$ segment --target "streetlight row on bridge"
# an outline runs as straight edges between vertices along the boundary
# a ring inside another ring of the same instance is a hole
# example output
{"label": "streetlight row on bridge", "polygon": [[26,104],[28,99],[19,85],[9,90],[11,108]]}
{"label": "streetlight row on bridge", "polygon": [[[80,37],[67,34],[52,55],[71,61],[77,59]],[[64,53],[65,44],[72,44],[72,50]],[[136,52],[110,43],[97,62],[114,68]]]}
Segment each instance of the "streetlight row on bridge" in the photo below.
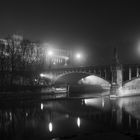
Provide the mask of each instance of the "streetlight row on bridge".
{"label": "streetlight row on bridge", "polygon": [[[67,66],[67,62],[70,58],[67,56],[63,56],[56,53],[54,53],[56,52],[52,50],[54,49],[48,49],[46,55],[46,57],[49,57],[50,61],[50,66],[51,64],[62,63],[64,59],[65,63],[64,65]],[[82,62],[83,56],[80,52],[77,53],[75,53],[74,57],[75,61],[78,61],[80,63],[81,60]]]}

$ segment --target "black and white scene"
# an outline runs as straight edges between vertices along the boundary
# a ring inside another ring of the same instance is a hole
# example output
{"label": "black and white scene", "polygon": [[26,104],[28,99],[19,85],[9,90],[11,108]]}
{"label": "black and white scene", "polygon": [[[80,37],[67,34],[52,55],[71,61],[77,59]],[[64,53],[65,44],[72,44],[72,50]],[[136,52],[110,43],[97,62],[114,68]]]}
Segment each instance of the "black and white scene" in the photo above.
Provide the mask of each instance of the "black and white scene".
{"label": "black and white scene", "polygon": [[85,0],[2,0],[0,3],[0,140],[96,140],[108,139],[119,140],[136,140],[140,139],[140,4],[134,1],[122,0],[113,1]]}

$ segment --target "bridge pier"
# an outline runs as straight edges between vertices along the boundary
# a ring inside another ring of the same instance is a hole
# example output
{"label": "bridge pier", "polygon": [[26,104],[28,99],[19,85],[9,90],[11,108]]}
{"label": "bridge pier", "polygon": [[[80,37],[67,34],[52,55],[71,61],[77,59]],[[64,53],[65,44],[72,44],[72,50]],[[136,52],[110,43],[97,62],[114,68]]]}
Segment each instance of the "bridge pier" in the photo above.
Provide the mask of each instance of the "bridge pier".
{"label": "bridge pier", "polygon": [[117,95],[118,97],[119,92],[119,88],[122,87],[123,76],[122,73],[122,66],[121,65],[119,66],[119,65],[113,68],[112,69],[112,78],[111,89],[110,93],[111,91],[111,95]]}
{"label": "bridge pier", "polygon": [[119,96],[119,88],[122,87],[123,77],[122,70],[122,66],[119,62],[118,55],[116,49],[114,49],[114,53],[113,64],[111,68],[112,76],[112,81],[111,85],[110,94],[113,95]]}

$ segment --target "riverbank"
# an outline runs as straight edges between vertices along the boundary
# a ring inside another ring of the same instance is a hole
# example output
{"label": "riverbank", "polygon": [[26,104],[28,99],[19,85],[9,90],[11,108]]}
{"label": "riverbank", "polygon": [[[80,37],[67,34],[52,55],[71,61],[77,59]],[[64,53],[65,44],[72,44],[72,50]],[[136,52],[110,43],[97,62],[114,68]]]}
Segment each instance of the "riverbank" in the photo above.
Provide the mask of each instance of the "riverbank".
{"label": "riverbank", "polygon": [[15,92],[9,92],[3,93],[5,92],[1,93],[0,94],[0,101],[5,101],[16,100],[20,100],[18,101],[23,100],[36,100],[49,99],[62,98],[67,97],[67,93],[66,92],[64,93],[57,93],[51,92],[47,93],[35,92],[25,92],[27,93],[23,92],[17,92],[19,93]]}

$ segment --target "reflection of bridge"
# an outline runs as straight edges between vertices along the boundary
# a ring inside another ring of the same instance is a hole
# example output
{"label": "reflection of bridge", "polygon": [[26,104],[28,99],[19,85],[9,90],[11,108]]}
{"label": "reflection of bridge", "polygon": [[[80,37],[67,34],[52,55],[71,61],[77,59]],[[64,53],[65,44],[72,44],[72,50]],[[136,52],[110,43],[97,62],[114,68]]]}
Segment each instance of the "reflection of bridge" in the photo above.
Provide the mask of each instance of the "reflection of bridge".
{"label": "reflection of bridge", "polygon": [[139,68],[140,70],[140,65],[136,64],[134,65],[127,64],[121,65],[119,62],[117,53],[115,50],[114,55],[114,62],[112,65],[96,66],[80,67],[52,69],[43,73],[42,73],[41,77],[47,78],[51,80],[52,80],[53,83],[74,84],[78,83],[83,84],[95,86],[96,85],[103,87],[101,88],[106,88],[107,86],[110,90],[111,88],[112,93],[118,93],[118,90],[121,94],[122,91],[125,95],[126,90],[128,94],[128,92],[135,92],[134,94],[140,93],[140,76],[139,78],[140,73]]}

